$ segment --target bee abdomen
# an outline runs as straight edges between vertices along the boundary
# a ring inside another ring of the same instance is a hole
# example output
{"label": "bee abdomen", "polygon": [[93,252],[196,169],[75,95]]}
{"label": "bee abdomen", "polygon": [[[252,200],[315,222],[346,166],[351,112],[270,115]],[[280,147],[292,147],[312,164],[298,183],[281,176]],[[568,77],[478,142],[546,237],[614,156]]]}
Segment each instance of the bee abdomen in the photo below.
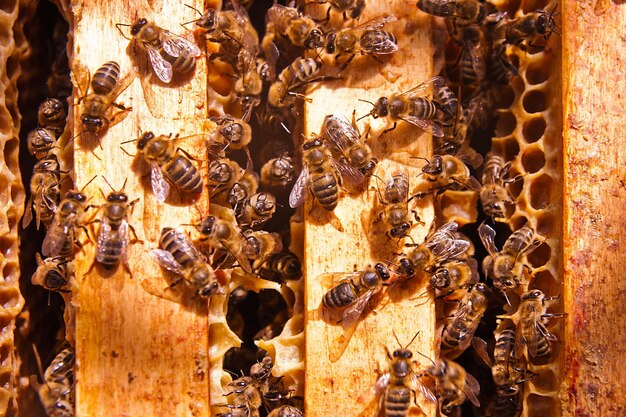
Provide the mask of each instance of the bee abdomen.
{"label": "bee abdomen", "polygon": [[190,72],[194,70],[196,65],[194,56],[185,54],[181,54],[180,56],[176,57],[171,56],[162,49],[161,50],[161,56],[172,65],[172,68],[176,71],[181,73],[185,73]]}
{"label": "bee abdomen", "polygon": [[102,265],[103,269],[108,270],[112,270],[117,267],[121,260],[122,252],[124,249],[124,245],[122,241],[118,239],[109,239],[105,242],[104,242],[100,248],[98,248],[98,262]]}
{"label": "bee abdomen", "polygon": [[167,251],[171,253],[174,258],[183,268],[187,268],[194,264],[196,260],[193,256],[183,251],[177,246],[176,237],[178,233],[175,229],[169,228],[164,228],[160,240],[160,245],[162,249]]}
{"label": "bee abdomen", "polygon": [[410,392],[409,388],[402,386],[393,386],[388,388],[385,398],[385,417],[403,417],[407,415],[410,403]]}
{"label": "bee abdomen", "polygon": [[345,307],[349,305],[355,301],[357,297],[357,293],[355,285],[351,282],[345,282],[338,285],[327,292],[324,296],[323,301],[323,305],[328,308],[333,309],[339,309]]}
{"label": "bee abdomen", "polygon": [[411,115],[423,119],[433,119],[437,112],[437,108],[430,99],[419,97],[412,100],[412,104]]}
{"label": "bee abdomen", "polygon": [[338,183],[336,177],[331,173],[328,172],[321,175],[315,176],[311,181],[311,189],[323,208],[331,212],[337,206],[338,200]]}
{"label": "bee abdomen", "polygon": [[102,65],[95,73],[91,82],[91,87],[94,93],[101,95],[106,95],[112,92],[118,82],[120,74],[120,67],[118,63],[113,61],[109,61]]}
{"label": "bee abdomen", "polygon": [[545,337],[541,337],[541,339],[536,342],[537,348],[535,357],[541,357],[545,358],[551,356],[552,350],[550,341],[546,338]]}
{"label": "bee abdomen", "polygon": [[182,190],[191,193],[200,193],[202,190],[203,182],[199,172],[192,162],[180,155],[177,155],[167,167],[167,173],[174,184],[175,184]]}
{"label": "bee abdomen", "polygon": [[520,251],[528,246],[533,242],[534,234],[534,230],[529,226],[527,225],[516,231],[508,238],[503,247],[502,252],[505,253],[516,254]]}

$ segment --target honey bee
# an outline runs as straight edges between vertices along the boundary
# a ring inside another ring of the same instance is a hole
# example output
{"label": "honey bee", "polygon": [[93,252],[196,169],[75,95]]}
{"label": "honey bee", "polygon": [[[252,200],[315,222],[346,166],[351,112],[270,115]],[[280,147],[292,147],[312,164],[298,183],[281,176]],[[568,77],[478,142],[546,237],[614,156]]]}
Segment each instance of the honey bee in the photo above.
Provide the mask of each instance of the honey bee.
{"label": "honey bee", "polygon": [[67,107],[64,102],[56,98],[46,98],[40,105],[38,111],[38,123],[39,127],[47,129],[50,131],[54,132],[55,137],[59,137],[64,132],[67,116]]}
{"label": "honey bee", "polygon": [[[387,349],[387,354],[389,361],[389,369],[378,378],[373,388],[371,389],[370,394],[374,395],[375,412],[370,415],[378,415],[381,409],[385,410],[383,415],[387,417],[405,417],[409,415],[409,409],[411,405],[411,394],[418,392],[429,401],[435,403],[437,399],[431,390],[422,383],[420,374],[416,373],[414,369],[413,353],[408,348],[412,341],[405,347],[401,347],[395,350],[392,355]],[[362,395],[357,402],[366,402]],[[365,413],[370,414],[367,409],[360,415],[365,415]]]}
{"label": "honey bee", "polygon": [[503,395],[497,390],[495,395],[487,408],[485,416],[488,417],[518,417],[522,409],[520,402],[521,395],[519,394],[509,396]]}
{"label": "honey bee", "polygon": [[[129,72],[124,78],[120,79],[120,67],[118,63],[110,60],[98,68],[93,77],[88,84],[86,91],[81,93],[78,103],[82,103],[81,123],[85,131],[95,135],[100,136],[111,127],[120,122],[121,122],[131,108],[127,108],[114,102],[117,98],[130,84],[135,77]],[[81,82],[77,82],[77,86],[86,85]],[[115,112],[110,111],[114,107],[119,110]],[[89,76],[88,70],[86,73]]]}
{"label": "honey bee", "polygon": [[44,372],[43,372],[39,355],[35,347],[34,350],[37,363],[43,382],[41,385],[33,374],[30,378],[30,384],[37,392],[46,413],[49,417],[74,417],[74,377],[75,353],[73,348],[67,347],[59,352]]}
{"label": "honey bee", "polygon": [[282,190],[288,188],[294,182],[294,171],[295,171],[293,159],[288,154],[280,157],[268,160],[261,168],[261,183],[264,188],[271,189]]}
{"label": "honey bee", "polygon": [[466,27],[472,25],[494,25],[505,17],[506,13],[498,11],[496,7],[492,3],[487,1],[467,0],[418,0],[417,7],[424,12],[436,16],[452,19],[455,26],[459,26]]}
{"label": "honey bee", "polygon": [[362,271],[357,271],[349,273],[323,273],[320,278],[325,286],[333,286],[323,295],[322,304],[326,312],[333,316],[341,312],[341,317],[339,321],[344,329],[344,334],[334,341],[330,348],[329,355],[331,362],[336,362],[344,352],[359,322],[365,315],[372,304],[382,292],[391,277],[390,272],[386,266],[379,262],[373,267],[369,267]]}
{"label": "honey bee", "polygon": [[299,206],[304,202],[305,196],[305,192],[308,187],[324,209],[331,212],[336,207],[338,202],[340,179],[339,172],[333,160],[330,150],[325,147],[322,139],[318,137],[306,141],[303,145],[303,161],[304,167],[294,185],[289,197],[289,201],[290,207],[295,208]]}
{"label": "honey bee", "polygon": [[338,156],[334,160],[338,162],[337,167],[345,180],[356,186],[360,185],[370,176],[376,167],[377,161],[372,155],[371,149],[362,139],[361,135],[353,123],[350,123],[343,115],[327,115],[323,122],[323,126],[324,138],[328,140],[330,150]]}
{"label": "honey bee", "polygon": [[322,29],[318,26],[314,20],[300,13],[297,8],[284,6],[274,3],[267,12],[266,17],[266,34],[262,42],[262,46],[264,50],[269,49],[269,44],[280,38],[288,40],[293,46],[308,49],[315,49],[324,46],[324,34]]}
{"label": "honey bee", "polygon": [[536,248],[540,242],[536,240],[535,230],[528,224],[511,234],[504,244],[502,250],[498,252],[494,242],[495,236],[495,230],[483,223],[478,230],[479,235],[483,243],[489,254],[484,260],[482,265],[484,274],[489,278],[493,280],[493,285],[498,289],[502,291],[513,289],[522,283],[523,271],[526,266],[521,258]]}
{"label": "honey bee", "polygon": [[337,79],[337,77],[327,76],[317,76],[321,70],[323,65],[321,60],[314,58],[305,58],[299,57],[288,66],[282,70],[278,76],[277,80],[272,83],[269,89],[267,99],[269,105],[273,108],[286,109],[295,105],[297,98],[304,98],[303,94],[296,91],[311,83],[326,80]]}
{"label": "honey bee", "polygon": [[509,84],[512,79],[519,74],[517,67],[506,57],[506,46],[502,44],[500,45],[495,45],[492,50],[488,63],[488,78],[494,82],[502,84]]}
{"label": "honey bee", "polygon": [[514,204],[514,202],[505,186],[510,180],[504,179],[510,167],[510,163],[505,163],[504,158],[492,152],[490,152],[486,157],[482,178],[482,187],[479,195],[482,207],[484,212],[493,219],[504,219],[506,206]]}
{"label": "honey bee", "polygon": [[435,289],[436,297],[446,299],[456,291],[465,288],[472,286],[478,283],[479,279],[478,270],[478,262],[472,256],[465,259],[454,259],[441,263],[434,271],[429,280],[431,287]]}
{"label": "honey bee", "polygon": [[[377,189],[379,204],[383,206],[382,212],[380,212],[376,221],[383,220],[387,228],[385,233],[388,238],[392,238],[401,239],[408,235],[413,225],[413,221],[420,222],[419,218],[414,210],[410,211],[408,205],[411,199],[408,197],[409,191],[409,179],[405,170],[395,172],[385,183],[384,189],[381,195],[380,189]],[[412,219],[410,213],[414,214]]]}
{"label": "honey bee", "polygon": [[151,182],[152,190],[157,201],[161,203],[165,202],[169,193],[170,188],[168,180],[182,191],[192,194],[200,194],[203,188],[203,181],[199,171],[190,159],[195,159],[183,149],[176,147],[176,141],[184,139],[177,136],[172,140],[167,137],[162,135],[156,136],[151,132],[145,132],[137,142],[137,147],[138,153],[150,163],[151,169]]}
{"label": "honey bee", "polygon": [[257,192],[259,185],[259,176],[253,169],[251,160],[249,159],[246,169],[241,171],[239,177],[228,190],[226,197],[226,202],[234,209],[237,214],[241,214],[244,209],[249,198]]}
{"label": "honey bee", "polygon": [[487,308],[488,302],[487,294],[488,290],[487,286],[482,283],[477,283],[469,288],[467,292],[460,302],[455,312],[447,321],[442,333],[441,342],[441,347],[443,354],[452,359],[460,354],[469,347],[475,332]]}
{"label": "honey bee", "polygon": [[244,271],[251,273],[252,271],[249,260],[246,256],[244,251],[246,247],[246,239],[241,233],[236,225],[226,220],[209,215],[203,218],[197,226],[196,224],[196,229],[200,234],[198,241],[201,246],[206,245],[213,251],[218,250],[224,251],[234,257]]}
{"label": "honey bee", "polygon": [[337,65],[341,56],[346,56],[348,57],[340,67],[342,71],[350,64],[357,54],[364,55],[370,55],[377,59],[378,55],[389,55],[395,53],[398,49],[396,37],[390,32],[385,31],[381,29],[385,24],[396,20],[396,16],[391,15],[380,16],[362,24],[352,28],[343,28],[338,31],[333,31],[326,34],[324,50],[330,55],[335,55],[334,60]]}
{"label": "honey bee", "polygon": [[459,71],[462,82],[466,85],[471,85],[475,86],[480,84],[486,78],[487,72],[487,59],[488,51],[487,42],[481,29],[477,26],[468,26],[463,28],[459,31],[457,43],[461,46],[461,54],[459,58]]}
{"label": "honey bee", "polygon": [[67,192],[60,203],[42,244],[42,254],[45,256],[58,256],[69,259],[73,259],[74,255],[74,248],[75,244],[79,244],[75,237],[75,229],[78,227],[84,228],[83,222],[86,212],[91,206],[87,204],[87,197],[80,191],[71,190]]}
{"label": "honey bee", "polygon": [[263,279],[279,283],[287,281],[300,279],[302,276],[301,264],[297,256],[293,253],[287,250],[285,250],[266,259],[264,263],[254,270],[254,273]]}
{"label": "honey bee", "polygon": [[436,76],[403,93],[393,94],[389,97],[381,97],[374,103],[369,103],[373,105],[372,111],[365,116],[370,115],[376,119],[380,117],[385,117],[394,122],[393,127],[385,130],[384,133],[388,132],[396,128],[398,120],[403,120],[415,126],[436,137],[443,137],[444,133],[439,121],[442,117],[447,118],[448,110],[441,104],[435,100],[430,99],[422,96],[429,87],[440,88],[444,82],[444,77]]}
{"label": "honey bee", "polygon": [[558,341],[557,337],[547,330],[545,324],[547,319],[552,318],[561,317],[565,314],[555,314],[546,312],[545,301],[558,298],[558,296],[550,297],[546,297],[541,290],[534,289],[526,292],[522,295],[518,311],[519,315],[519,319],[515,342],[515,355],[520,358],[523,354],[523,347],[526,346],[528,357],[550,358],[552,351],[552,342]]}
{"label": "honey bee", "polygon": [[459,114],[459,101],[456,94],[453,92],[451,88],[445,85],[442,85],[436,89],[435,88],[434,96],[437,102],[447,109],[447,115],[451,117]]}
{"label": "honey bee", "polygon": [[64,293],[70,292],[71,280],[74,275],[74,262],[70,259],[59,257],[54,257],[43,259],[39,253],[36,253],[37,270],[31,278],[31,282],[36,285],[40,285],[50,291],[56,291]]}
{"label": "honey bee", "polygon": [[57,145],[57,138],[54,132],[45,128],[39,127],[29,132],[27,136],[27,142],[29,153],[34,156],[38,160],[45,158]]}
{"label": "honey bee", "polygon": [[434,183],[430,190],[440,192],[449,189],[467,189],[477,191],[481,189],[481,184],[472,176],[466,162],[475,168],[479,167],[482,163],[482,156],[477,153],[460,156],[446,155],[434,155],[422,169],[422,173],[428,182]]}
{"label": "honey bee", "polygon": [[53,222],[60,200],[60,186],[62,181],[61,176],[62,172],[55,154],[51,154],[36,163],[33,169],[33,173],[30,183],[30,195],[24,213],[22,220],[22,227],[25,228],[31,223],[33,217],[32,213],[35,212],[36,226],[38,230],[42,222],[47,228]]}
{"label": "honey bee", "polygon": [[227,158],[219,158],[210,162],[208,169],[208,175],[207,180],[209,192],[209,196],[213,199],[224,193],[227,193],[242,176],[244,171],[238,163]]}
{"label": "honey bee", "polygon": [[219,283],[216,281],[215,272],[211,266],[206,262],[198,250],[185,234],[175,229],[166,227],[162,230],[159,242],[160,249],[155,249],[150,252],[151,257],[163,268],[179,276],[181,278],[170,286],[176,285],[179,281],[185,281],[200,297],[209,297],[219,292]]}
{"label": "honey bee", "polygon": [[[143,49],[146,51],[151,65],[154,72],[159,79],[166,84],[171,82],[174,73],[188,73],[194,71],[196,65],[195,61],[201,54],[200,48],[191,41],[160,27],[144,18],[138,18],[131,24],[131,30],[132,40]],[[118,23],[116,26],[121,33],[120,26],[130,26]]]}
{"label": "honey bee", "polygon": [[318,0],[307,2],[303,5],[314,4],[328,4],[329,6],[327,10],[325,19],[321,22],[329,23],[331,10],[334,10],[338,13],[342,13],[343,19],[344,21],[349,19],[358,19],[361,15],[366,5],[365,0]]}
{"label": "honey bee", "polygon": [[129,213],[133,206],[139,199],[129,202],[128,196],[123,192],[126,182],[124,182],[124,185],[120,191],[111,190],[113,191],[106,196],[106,202],[102,207],[103,213],[102,220],[94,220],[99,222],[100,226],[96,244],[96,259],[89,269],[87,273],[91,271],[97,261],[105,271],[115,271],[121,262],[126,271],[132,276],[128,263],[128,249],[130,241],[129,231],[133,233],[135,241],[139,242],[134,229],[128,222]]}
{"label": "honey bee", "polygon": [[543,37],[544,41],[548,40],[552,33],[558,33],[556,30],[556,22],[554,18],[557,5],[555,4],[554,8],[549,12],[543,10],[539,10],[526,14],[519,18],[507,21],[496,28],[495,39],[500,39],[500,42],[519,47],[521,50],[526,51],[531,48],[545,49],[545,45],[532,44],[532,40],[539,36]]}
{"label": "honey bee", "polygon": [[260,230],[256,231],[252,230],[246,230],[244,234],[246,241],[246,245],[244,249],[244,253],[247,258],[252,261],[252,270],[255,271],[268,259],[272,256],[278,254],[282,249],[282,241],[280,237],[277,233],[272,233]]}
{"label": "honey bee", "polygon": [[214,152],[217,155],[223,156],[224,152],[243,149],[247,147],[251,141],[252,137],[252,130],[249,124],[244,120],[227,116],[220,117],[211,117],[211,120],[215,122],[218,126],[209,143],[209,150]]}
{"label": "honey bee", "polygon": [[458,226],[456,222],[451,221],[438,228],[433,227],[422,243],[418,245],[408,245],[410,246],[417,246],[407,254],[401,256],[398,261],[399,265],[399,272],[403,275],[410,277],[414,276],[416,272],[423,271],[430,271],[434,270],[443,263],[457,258],[466,252],[470,245],[469,241],[456,237],[456,233]]}
{"label": "honey bee", "polygon": [[268,192],[260,192],[254,194],[246,199],[241,209],[237,213],[237,219],[239,226],[245,229],[248,228],[258,230],[272,217],[276,210],[277,203],[274,195]]}
{"label": "honey bee", "polygon": [[491,369],[494,382],[496,385],[498,396],[507,397],[517,396],[520,392],[520,385],[527,381],[532,379],[536,374],[525,367],[520,361],[515,352],[516,332],[513,327],[507,327],[501,330],[499,326],[495,334],[495,344],[493,352],[493,361],[488,355],[486,342],[479,338],[474,338],[472,343],[476,351],[480,357]]}
{"label": "honey bee", "polygon": [[245,406],[247,410],[246,415],[252,417],[259,417],[259,409],[263,403],[263,399],[262,394],[255,381],[251,376],[242,376],[228,384],[228,392],[224,395],[228,396],[232,396],[232,401],[235,406]]}
{"label": "honey bee", "polygon": [[303,412],[299,409],[293,406],[287,405],[283,405],[271,411],[268,415],[268,417],[302,417],[304,416]]}
{"label": "honey bee", "polygon": [[468,373],[458,364],[452,360],[444,359],[436,359],[433,364],[427,367],[426,373],[432,375],[436,381],[436,396],[440,400],[439,405],[440,409],[444,414],[449,415],[454,407],[462,405],[468,398],[475,407],[481,406],[476,396],[480,390],[480,386],[477,380]]}

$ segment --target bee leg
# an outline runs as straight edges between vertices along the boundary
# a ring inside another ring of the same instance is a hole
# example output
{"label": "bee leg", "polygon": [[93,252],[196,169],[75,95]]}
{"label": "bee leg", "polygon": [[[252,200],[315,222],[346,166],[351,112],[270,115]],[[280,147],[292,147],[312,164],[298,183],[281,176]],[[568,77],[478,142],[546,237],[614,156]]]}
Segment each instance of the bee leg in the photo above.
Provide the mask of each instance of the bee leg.
{"label": "bee leg", "polygon": [[202,160],[195,157],[183,149],[179,147],[175,150],[179,151],[188,158],[197,162],[202,162]]}
{"label": "bee leg", "polygon": [[131,279],[133,279],[133,275],[131,270],[127,262],[126,261],[122,261],[122,266],[126,272],[127,272]]}
{"label": "bee leg", "polygon": [[381,136],[396,129],[397,125],[397,122],[394,122],[393,126],[391,128],[387,129],[386,129],[382,132]]}
{"label": "bee leg", "polygon": [[418,214],[415,210],[411,210],[411,213],[413,213],[413,215],[415,222],[421,224],[421,225],[425,225],[425,222],[421,221],[421,219]]}
{"label": "bee leg", "polygon": [[345,70],[347,67],[352,61],[355,58],[356,54],[352,54],[344,63],[340,68],[341,71]]}
{"label": "bee leg", "polygon": [[91,264],[88,270],[83,274],[83,278],[91,274],[91,273],[96,266],[97,264],[98,263],[94,260]]}
{"label": "bee leg", "polygon": [[128,226],[134,237],[134,240],[130,242],[133,243],[137,243],[144,244],[144,241],[140,240],[137,235],[135,229],[132,225],[128,224]]}

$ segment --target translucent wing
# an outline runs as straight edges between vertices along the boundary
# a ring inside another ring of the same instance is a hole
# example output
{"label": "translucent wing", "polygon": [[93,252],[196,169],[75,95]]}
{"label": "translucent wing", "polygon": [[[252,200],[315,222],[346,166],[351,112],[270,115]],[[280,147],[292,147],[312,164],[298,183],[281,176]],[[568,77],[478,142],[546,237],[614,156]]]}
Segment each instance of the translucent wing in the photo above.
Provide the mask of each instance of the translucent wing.
{"label": "translucent wing", "polygon": [[487,366],[491,368],[493,366],[493,362],[491,358],[488,353],[487,347],[487,343],[482,339],[475,336],[472,340],[472,345],[475,351]]}
{"label": "translucent wing", "polygon": [[153,249],[149,253],[153,260],[163,268],[180,276],[184,276],[180,266],[171,253],[167,251],[160,249]]}
{"label": "translucent wing", "polygon": [[175,236],[174,238],[177,246],[181,252],[185,253],[194,258],[199,260],[202,256],[196,247],[191,241],[186,234],[178,230],[174,230]]}
{"label": "translucent wing", "polygon": [[482,187],[481,183],[474,177],[473,176],[469,176],[467,180],[463,185],[469,190],[475,191],[479,191],[483,188]]}
{"label": "translucent wing", "polygon": [[362,183],[365,179],[364,174],[357,169],[350,165],[345,158],[338,161],[334,161],[334,165],[341,175],[341,177],[349,183],[356,186]]}
{"label": "translucent wing", "polygon": [[331,289],[336,286],[340,284],[349,280],[352,280],[353,282],[358,281],[362,272],[358,271],[353,272],[334,272],[321,274],[317,278],[321,283],[324,288]]}
{"label": "translucent wing", "polygon": [[439,137],[444,137],[444,132],[440,125],[436,122],[431,120],[419,118],[412,115],[403,115],[399,118],[417,127],[434,136]]}
{"label": "translucent wing", "polygon": [[250,263],[250,261],[245,255],[241,248],[238,248],[225,241],[220,241],[221,245],[235,258],[241,268],[248,273],[252,273],[252,269]]}
{"label": "translucent wing", "polygon": [[160,80],[165,83],[169,83],[171,81],[173,74],[172,65],[163,58],[159,52],[159,51],[149,46],[146,50],[152,67],[155,73]]}
{"label": "translucent wing", "polygon": [[369,29],[378,29],[382,27],[386,24],[397,20],[396,16],[392,14],[387,15],[381,15],[373,18],[356,26],[354,29],[366,28]]}
{"label": "translucent wing", "polygon": [[355,143],[362,145],[363,142],[358,131],[348,120],[344,115],[336,115],[327,115],[324,120],[323,125],[325,136],[331,143],[335,147],[346,156],[346,152],[351,145]]}
{"label": "translucent wing", "polygon": [[352,326],[344,330],[343,334],[336,338],[329,347],[329,360],[333,363],[340,359],[348,345],[352,337],[358,326],[358,322]]}
{"label": "translucent wing", "polygon": [[102,262],[106,255],[106,247],[105,247],[107,240],[112,237],[111,226],[107,217],[104,217],[101,222],[100,228],[97,239],[96,255],[96,259],[98,262]]}
{"label": "translucent wing", "polygon": [[480,391],[480,386],[477,380],[473,376],[468,373],[466,373],[465,385],[462,389],[465,394],[472,404],[476,407],[480,407],[480,403],[478,399],[477,400],[477,395]]}
{"label": "translucent wing", "polygon": [[305,199],[305,195],[307,188],[310,174],[308,168],[304,167],[301,172],[294,185],[289,196],[289,204],[291,208],[296,208],[303,204]]}
{"label": "translucent wing", "polygon": [[160,203],[165,202],[169,193],[170,186],[166,179],[164,178],[163,173],[160,167],[155,162],[151,162],[151,183],[152,189],[156,199]]}
{"label": "translucent wing", "polygon": [[488,252],[492,256],[498,255],[498,251],[495,245],[494,238],[495,240],[495,230],[489,226],[484,223],[479,227],[478,232],[481,240]]}
{"label": "translucent wing", "polygon": [[362,317],[371,300],[373,296],[379,293],[382,287],[378,287],[367,291],[357,299],[354,303],[350,305],[344,310],[342,318],[342,326],[346,329],[358,323]]}
{"label": "translucent wing", "polygon": [[122,220],[122,221],[118,228],[118,237],[121,243],[121,260],[126,264],[128,257],[129,235],[129,226],[126,220]]}
{"label": "translucent wing", "polygon": [[408,377],[407,386],[413,390],[413,391],[420,392],[421,395],[430,402],[437,403],[437,398],[435,394],[432,390],[425,386],[420,380],[420,376],[414,372],[411,372]]}
{"label": "translucent wing", "polygon": [[461,161],[475,169],[477,169],[481,166],[483,162],[483,158],[482,155],[476,152],[472,152],[474,153],[470,153],[458,156]]}
{"label": "translucent wing", "polygon": [[395,53],[398,49],[398,45],[392,39],[387,36],[380,36],[379,31],[367,31],[361,36],[360,41],[360,45],[364,51],[375,54],[379,55],[383,55]]}
{"label": "translucent wing", "polygon": [[[25,208],[22,220],[22,228],[24,229],[28,227],[28,226],[31,222],[33,217],[32,212],[34,211],[33,204],[33,194],[31,194],[25,207]],[[39,215],[37,215],[37,224],[36,222],[37,229],[39,229],[40,223]]]}
{"label": "translucent wing", "polygon": [[62,223],[59,221],[59,216],[55,216],[53,222],[47,231],[46,235],[42,244],[42,254],[47,257],[50,256],[57,256],[61,251],[64,245],[70,230],[70,223],[75,216],[72,215]]}
{"label": "translucent wing", "polygon": [[201,51],[197,45],[191,41],[181,36],[175,34],[166,30],[162,30],[162,44],[165,52],[174,57],[178,57],[185,53],[194,57],[197,57],[201,55]]}
{"label": "translucent wing", "polygon": [[445,83],[445,79],[440,76],[435,76],[411,89],[404,92],[399,95],[402,97],[406,96],[409,97],[416,97],[423,96],[428,89],[432,87],[442,87]]}
{"label": "translucent wing", "polygon": [[366,403],[364,410],[360,413],[358,417],[372,417],[377,416],[380,412],[384,393],[390,381],[391,377],[390,373],[386,372],[379,377],[372,388],[371,388],[361,395],[356,401],[360,404]]}

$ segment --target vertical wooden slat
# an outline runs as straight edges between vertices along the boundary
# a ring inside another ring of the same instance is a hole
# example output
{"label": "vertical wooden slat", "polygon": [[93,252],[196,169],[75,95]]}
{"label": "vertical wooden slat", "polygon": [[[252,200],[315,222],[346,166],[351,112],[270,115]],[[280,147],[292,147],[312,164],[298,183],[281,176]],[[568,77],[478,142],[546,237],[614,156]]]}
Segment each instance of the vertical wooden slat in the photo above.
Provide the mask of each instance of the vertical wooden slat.
{"label": "vertical wooden slat", "polygon": [[[177,204],[157,204],[150,189],[149,172],[141,169],[142,165],[122,151],[121,142],[135,139],[143,132],[151,130],[156,134],[179,134],[183,136],[199,133],[201,124],[206,114],[206,71],[200,58],[194,75],[177,84],[152,86],[153,94],[144,94],[139,78],[117,99],[133,109],[125,120],[112,128],[101,141],[102,149],[89,143],[84,136],[77,137],[74,159],[76,185],[79,189],[94,176],[99,175],[85,190],[93,205],[104,203],[99,188],[106,194],[111,191],[100,176],[104,176],[118,190],[127,179],[125,190],[130,199],[140,198],[130,220],[143,244],[131,244],[129,258],[132,278],[120,267],[112,277],[101,277],[96,267],[90,275],[85,275],[94,258],[94,241],[76,256],[76,286],[73,290],[72,303],[76,310],[76,346],[77,358],[76,415],[81,417],[112,416],[208,416],[208,324],[206,303],[194,298],[172,301],[162,272],[149,257],[149,251],[157,247],[162,226],[174,227],[195,221],[198,215],[193,203]],[[153,1],[140,5],[133,1],[76,1],[73,5],[74,45],[71,66],[76,73],[83,65],[92,73],[107,60],[120,62],[123,74],[133,71],[129,57],[135,53],[115,27],[116,23],[132,23],[136,14],[176,33],[186,32],[179,24],[195,18],[194,12],[178,3],[166,1]],[[203,156],[200,142],[188,141],[179,145],[197,157]],[[74,113],[74,134],[81,132],[79,107]],[[135,142],[122,146],[132,154],[136,152]],[[187,2],[202,10],[202,1]],[[145,65],[145,53],[134,62]],[[145,98],[153,98],[152,108],[146,106]],[[197,207],[206,206],[206,201],[197,201]],[[125,34],[130,37],[130,28],[125,27]],[[165,293],[165,299],[154,294]]]}
{"label": "vertical wooden slat", "polygon": [[570,1],[563,2],[562,28],[563,38],[563,118],[565,151],[564,164],[564,252],[565,288],[564,303],[567,315],[565,334],[565,355],[566,377],[562,392],[565,416],[616,416],[625,414],[626,371],[622,363],[626,355],[626,334],[623,323],[625,312],[623,295],[626,290],[626,281],[621,277],[626,269],[625,208],[626,189],[625,156],[623,144],[626,77],[626,49],[622,46],[626,35],[626,8],[606,1],[606,12],[594,15],[594,1]]}

